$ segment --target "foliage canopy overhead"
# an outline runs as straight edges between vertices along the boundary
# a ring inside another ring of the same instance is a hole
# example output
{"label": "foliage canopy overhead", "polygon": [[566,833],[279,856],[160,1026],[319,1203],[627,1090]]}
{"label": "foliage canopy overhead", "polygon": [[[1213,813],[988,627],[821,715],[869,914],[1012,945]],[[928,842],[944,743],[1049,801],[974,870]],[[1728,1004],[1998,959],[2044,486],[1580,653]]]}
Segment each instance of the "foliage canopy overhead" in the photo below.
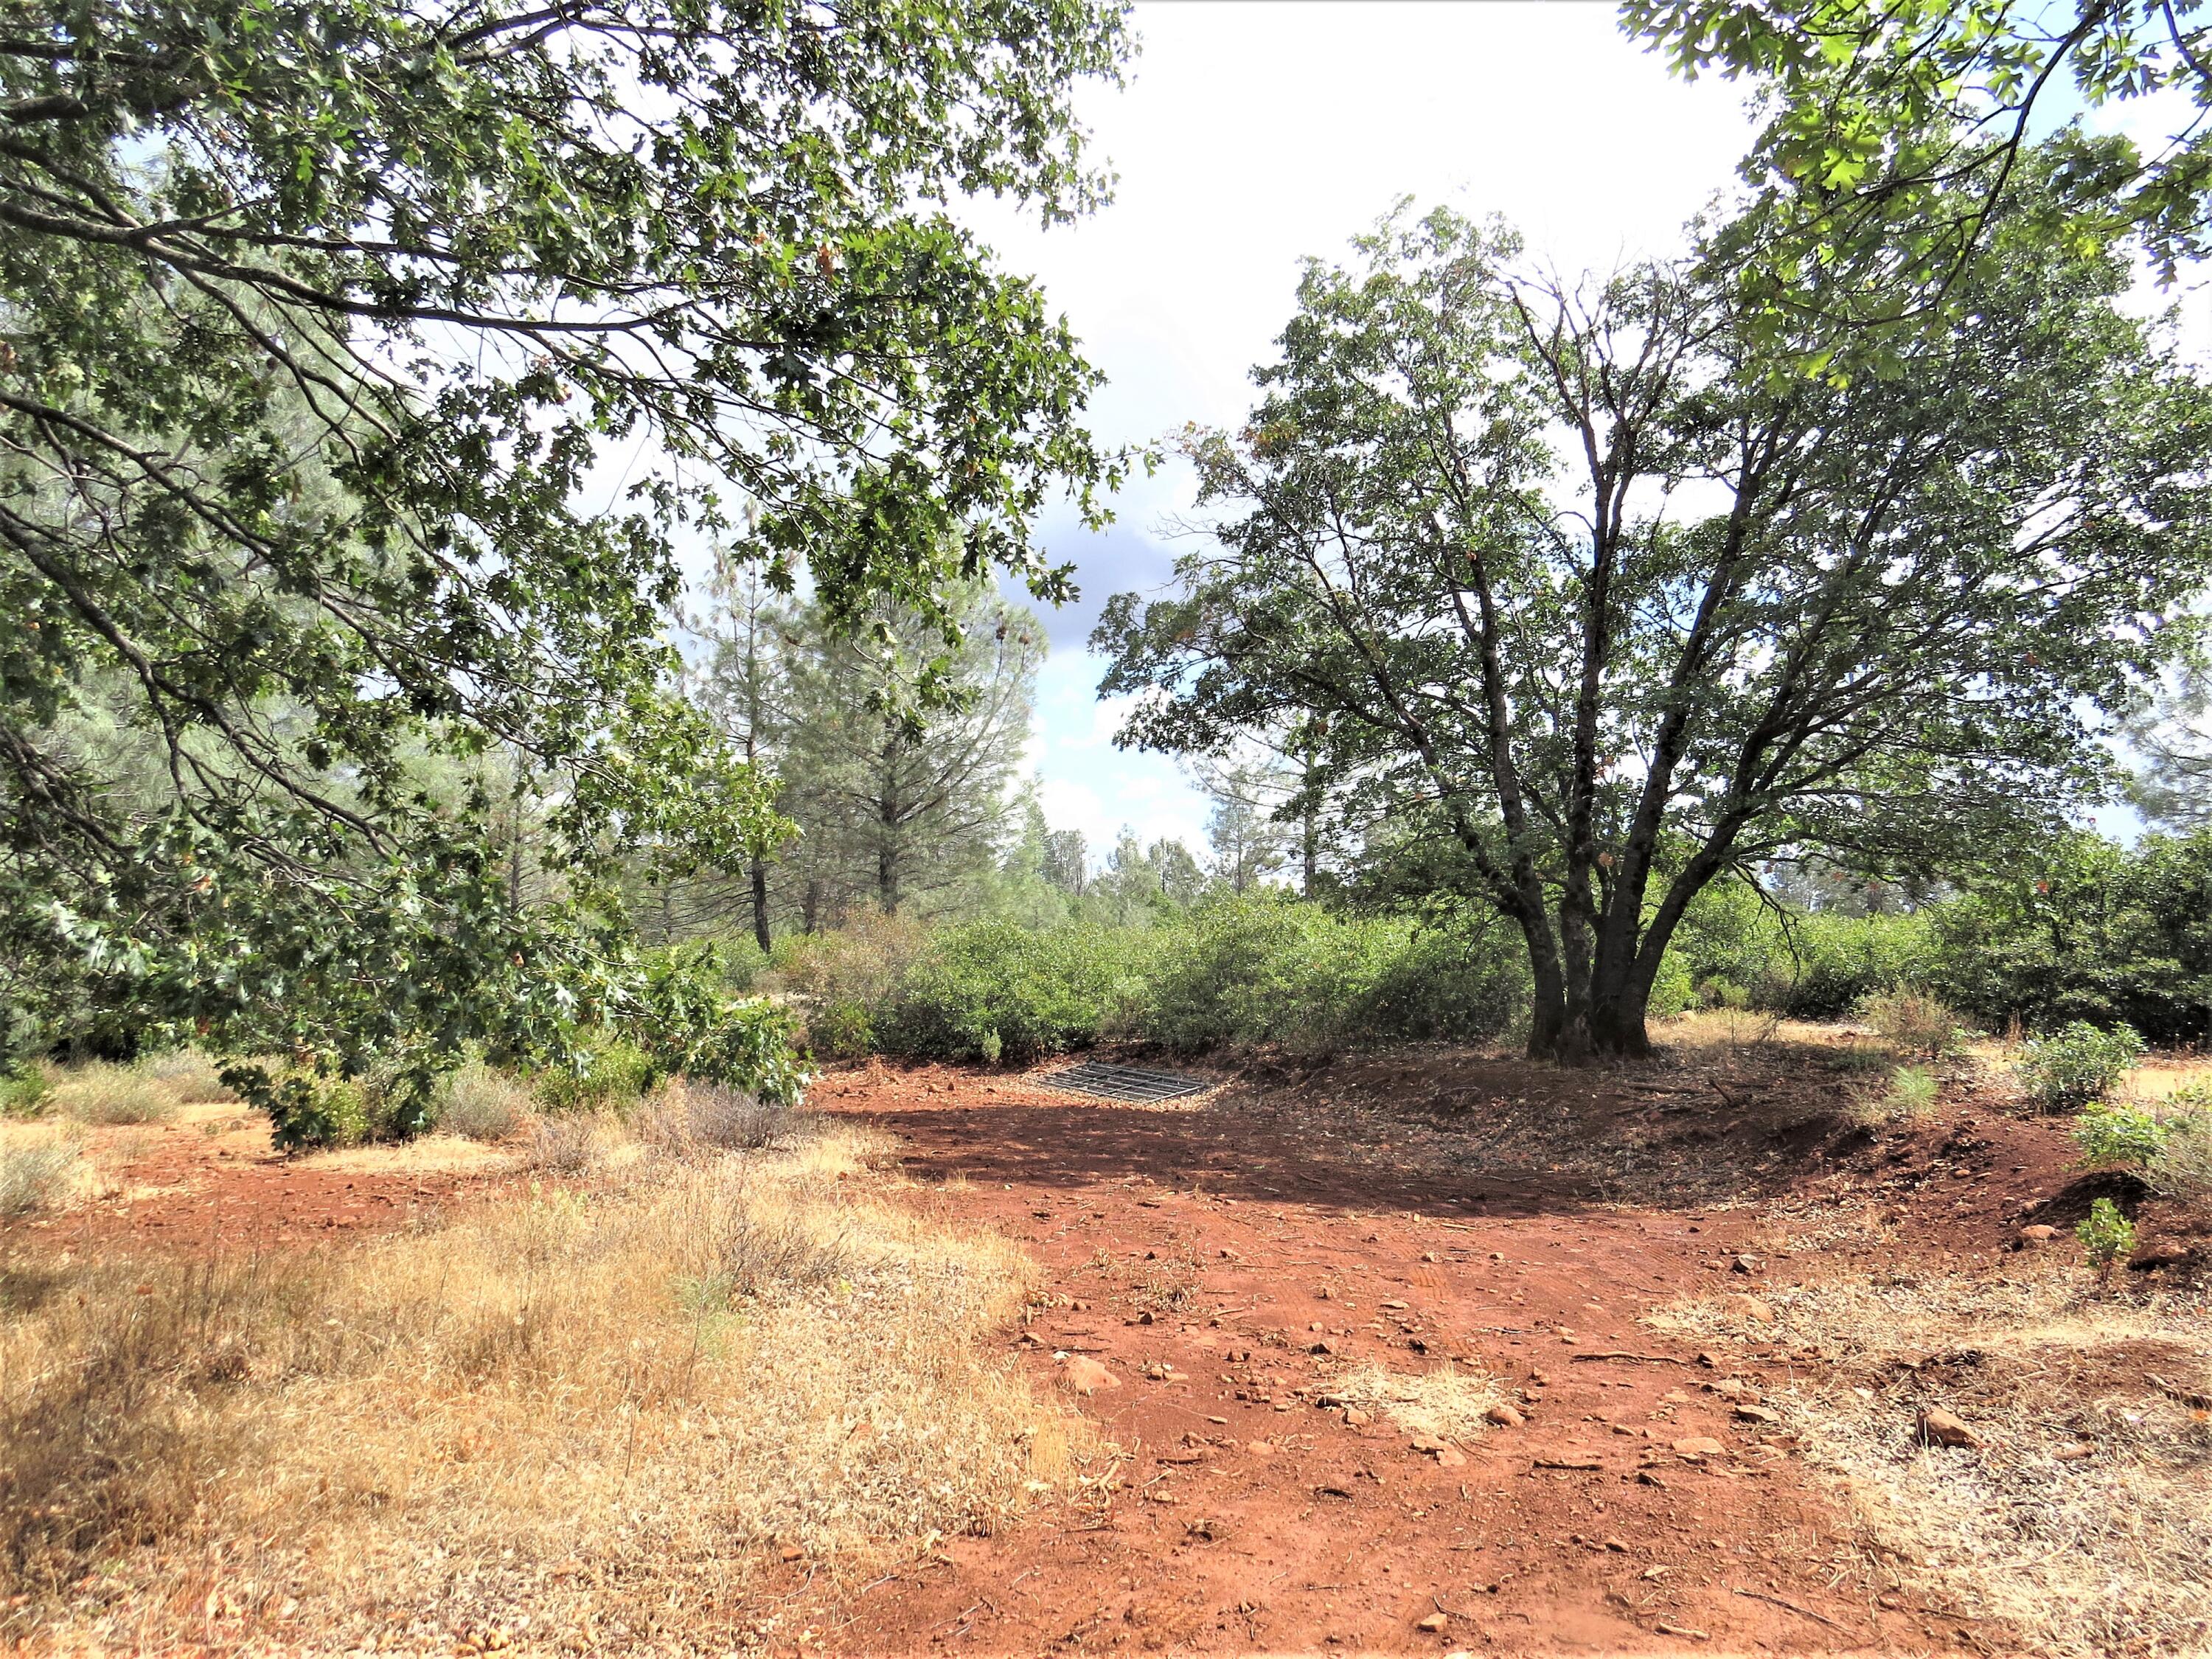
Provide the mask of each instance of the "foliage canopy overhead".
{"label": "foliage canopy overhead", "polygon": [[253,1042],[349,1049],[526,995],[558,922],[506,914],[470,787],[427,787],[421,757],[505,745],[557,785],[580,894],[590,854],[679,823],[710,853],[762,823],[763,792],[664,690],[678,537],[714,533],[787,587],[804,561],[823,603],[848,615],[890,603],[935,617],[947,585],[1004,568],[1050,598],[1066,586],[1030,544],[1033,515],[1063,489],[1087,512],[1116,470],[1079,424],[1095,375],[1031,284],[1004,276],[933,202],[981,191],[1020,198],[1049,219],[1083,212],[1104,189],[1066,102],[1077,79],[1117,76],[1130,47],[1116,9],[1078,0],[643,0],[545,7],[518,0],[77,0],[0,6],[0,954],[26,969],[6,992],[35,1001],[47,963],[120,978],[167,1016],[261,1024]]}

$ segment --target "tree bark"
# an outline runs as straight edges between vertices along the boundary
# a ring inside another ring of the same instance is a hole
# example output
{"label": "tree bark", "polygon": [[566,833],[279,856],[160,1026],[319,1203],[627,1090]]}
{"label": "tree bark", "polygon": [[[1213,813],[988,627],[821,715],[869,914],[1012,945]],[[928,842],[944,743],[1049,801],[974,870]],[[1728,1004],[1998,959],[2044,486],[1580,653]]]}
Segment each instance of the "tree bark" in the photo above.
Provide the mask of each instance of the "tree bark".
{"label": "tree bark", "polygon": [[764,955],[771,949],[771,936],[768,904],[768,890],[764,860],[757,857],[750,860],[750,893],[755,939],[759,948]]}

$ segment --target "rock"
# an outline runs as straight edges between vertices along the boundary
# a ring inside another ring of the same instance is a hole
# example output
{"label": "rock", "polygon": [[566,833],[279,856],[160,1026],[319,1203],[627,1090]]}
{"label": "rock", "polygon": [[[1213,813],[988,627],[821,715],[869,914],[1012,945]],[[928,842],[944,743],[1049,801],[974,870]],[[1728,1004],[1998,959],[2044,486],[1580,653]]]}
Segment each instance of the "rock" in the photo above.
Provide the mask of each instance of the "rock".
{"label": "rock", "polygon": [[1762,1424],[1771,1424],[1779,1420],[1777,1413],[1760,1406],[1740,1403],[1735,1407],[1733,1414],[1738,1420]]}
{"label": "rock", "polygon": [[1314,1342],[1309,1346],[1309,1353],[1319,1356],[1334,1355],[1338,1351],[1333,1343],[1325,1339]]}
{"label": "rock", "polygon": [[1748,1275],[1755,1274],[1762,1271],[1764,1264],[1759,1257],[1747,1253],[1740,1253],[1733,1258],[1730,1264],[1730,1271],[1737,1274]]}
{"label": "rock", "polygon": [[1444,1449],[1446,1443],[1438,1437],[1426,1435],[1415,1435],[1409,1442],[1409,1448],[1417,1453],[1431,1454]]}
{"label": "rock", "polygon": [[1626,1554],[1630,1553],[1630,1547],[1626,1541],[1618,1537],[1609,1536],[1602,1540],[1602,1548],[1608,1552]]}
{"label": "rock", "polygon": [[1227,1534],[1224,1522],[1210,1518],[1202,1518],[1186,1522],[1185,1537],[1208,1542],[1218,1541]]}
{"label": "rock", "polygon": [[2093,1455],[2093,1449],[2086,1443],[2074,1443],[2058,1447],[2052,1455],[2056,1461],[2065,1462],[2083,1461]]}
{"label": "rock", "polygon": [[1695,1461],[1700,1457],[1726,1455],[1727,1448],[1722,1442],[1710,1436],[1694,1436],[1672,1442],[1672,1449],[1680,1456],[1690,1461]]}
{"label": "rock", "polygon": [[1080,1354],[1070,1354],[1063,1363],[1062,1382],[1070,1389],[1085,1395],[1121,1387],[1120,1379],[1099,1362]]}
{"label": "rock", "polygon": [[1718,1358],[1710,1352],[1702,1351],[1696,1355],[1694,1363],[1701,1368],[1718,1370],[1720,1364]]}
{"label": "rock", "polygon": [[2022,1249],[2037,1249],[2051,1243],[2058,1235],[2058,1229],[2045,1224],[2021,1227],[2016,1236],[2016,1246]]}
{"label": "rock", "polygon": [[1370,1425],[1373,1419],[1371,1413],[1355,1407],[1346,1407],[1343,1413],[1343,1421],[1348,1427],[1360,1427]]}
{"label": "rock", "polygon": [[1464,1468],[1468,1461],[1464,1454],[1455,1448],[1447,1446],[1434,1455],[1435,1460],[1441,1467],[1449,1468]]}
{"label": "rock", "polygon": [[1941,1407],[1925,1407],[1916,1415],[1916,1437],[1923,1443],[1966,1448],[1978,1447],[1984,1443],[1978,1434],[1968,1425],[1951,1413]]}
{"label": "rock", "polygon": [[1415,1628],[1419,1631],[1431,1633],[1440,1632],[1448,1628],[1449,1620],[1444,1613],[1438,1612],[1429,1614],[1417,1622]]}
{"label": "rock", "polygon": [[1486,1420],[1498,1426],[1509,1428],[1522,1426],[1526,1419],[1521,1413],[1510,1405],[1502,1403],[1490,1407],[1485,1413]]}
{"label": "rock", "polygon": [[1761,1323],[1772,1323],[1775,1316],[1771,1305],[1761,1297],[1744,1293],[1735,1293],[1724,1297],[1723,1304],[1723,1311],[1734,1316]]}
{"label": "rock", "polygon": [[780,1559],[787,1563],[796,1562],[805,1558],[805,1551],[801,1547],[795,1545],[787,1545],[781,1547],[779,1552]]}
{"label": "rock", "polygon": [[1252,1455],[1264,1457],[1272,1455],[1275,1449],[1271,1443],[1264,1440],[1258,1440],[1249,1443],[1247,1449]]}

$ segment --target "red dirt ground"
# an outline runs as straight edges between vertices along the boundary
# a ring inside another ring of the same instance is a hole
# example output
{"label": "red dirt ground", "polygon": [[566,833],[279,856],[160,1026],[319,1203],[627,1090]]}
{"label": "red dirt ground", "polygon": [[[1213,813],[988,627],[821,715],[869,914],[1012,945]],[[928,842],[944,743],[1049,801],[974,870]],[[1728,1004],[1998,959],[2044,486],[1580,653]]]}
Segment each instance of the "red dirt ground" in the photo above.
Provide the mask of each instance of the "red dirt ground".
{"label": "red dirt ground", "polygon": [[[1062,1353],[1088,1354],[1121,1379],[1089,1404],[1131,1460],[1109,1509],[957,1543],[826,1614],[821,1643],[836,1652],[1255,1651],[1820,1651],[2003,1647],[2002,1635],[1889,1593],[1831,1496],[1809,1480],[1785,1437],[1760,1431],[1708,1388],[1725,1374],[1638,1325],[1639,1312],[1688,1292],[1756,1289],[1796,1270],[1794,1258],[1740,1274],[1733,1259],[1763,1231],[1764,1209],[1595,1206],[1603,1179],[1565,1159],[1446,1172],[1458,1105],[1469,1098],[1551,1115],[1570,1144],[1624,1112],[1642,1115],[1673,1075],[1661,1068],[1590,1077],[1469,1057],[1412,1054],[1227,1091],[1198,1109],[1124,1107],[950,1072],[860,1073],[826,1082],[822,1102],[896,1133],[909,1175],[939,1184],[932,1207],[1019,1238],[1067,1303],[1042,1310],[1018,1345],[1042,1383],[1060,1379]],[[2061,1137],[2043,1124],[1972,1119],[1972,1149],[1931,1182],[1923,1146],[1881,1176],[1819,1169],[1826,1187],[1902,1199],[1929,1221],[1921,1249],[1993,1252],[2011,1238],[2024,1207],[2065,1186]],[[1449,1358],[1504,1378],[1528,1422],[1487,1432],[1449,1468],[1381,1423],[1353,1425],[1318,1402],[1336,1370],[1363,1358],[1413,1370]],[[1724,1067],[1739,1129],[1729,1144],[1687,1125],[1706,1170],[1801,1195],[1811,1169],[1801,1156],[1786,1181],[1756,1167],[1781,1127],[1786,1144],[1832,1102],[1784,1060]],[[1741,1366],[1747,1381],[1771,1388],[1818,1357],[1767,1351]],[[1673,1446],[1701,1436],[1724,1452],[1687,1460]]]}
{"label": "red dirt ground", "polygon": [[[1200,1102],[1144,1109],[1066,1096],[1023,1079],[936,1068],[848,1070],[823,1080],[816,1103],[892,1132],[918,1205],[1019,1240],[1040,1264],[1048,1302],[1008,1342],[1042,1386],[1059,1386],[1070,1354],[1103,1363],[1119,1382],[1082,1402],[1127,1458],[1103,1509],[1048,1508],[997,1536],[958,1539],[870,1585],[833,1594],[792,1565],[781,1631],[811,1625],[810,1650],[843,1654],[1126,1652],[2006,1652],[2006,1633],[1899,1592],[1787,1439],[1711,1389],[1732,1376],[1765,1389],[1823,1364],[1819,1353],[1758,1348],[1712,1363],[1638,1324],[1640,1313],[1685,1295],[1757,1291],[1878,1249],[1963,1266],[2007,1249],[2024,1220],[2067,1221],[2087,1203],[2063,1131],[1966,1091],[1929,1127],[1875,1136],[1841,1127],[1836,1108],[1856,1080],[1814,1047],[1697,1050],[1612,1072],[1565,1073],[1455,1051],[1411,1051],[1314,1069],[1255,1064]],[[114,1133],[120,1193],[44,1227],[42,1246],[84,1247],[128,1235],[169,1249],[318,1243],[341,1230],[387,1227],[495,1184],[489,1176],[280,1159],[243,1123]],[[1364,1358],[1403,1371],[1451,1361],[1499,1377],[1526,1418],[1439,1458],[1323,1402],[1334,1374]],[[1693,1437],[1720,1443],[1717,1455],[1678,1452]]]}

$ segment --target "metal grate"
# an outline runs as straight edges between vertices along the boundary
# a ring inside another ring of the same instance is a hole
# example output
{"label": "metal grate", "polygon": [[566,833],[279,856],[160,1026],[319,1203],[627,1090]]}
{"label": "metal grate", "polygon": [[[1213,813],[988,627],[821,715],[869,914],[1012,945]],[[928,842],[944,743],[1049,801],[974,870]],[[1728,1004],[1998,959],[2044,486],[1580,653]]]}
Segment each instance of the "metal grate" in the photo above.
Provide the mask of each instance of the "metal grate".
{"label": "metal grate", "polygon": [[1095,1062],[1086,1062],[1045,1075],[1038,1080],[1048,1088],[1133,1103],[1152,1103],[1201,1092],[1211,1085],[1204,1080],[1187,1076]]}

